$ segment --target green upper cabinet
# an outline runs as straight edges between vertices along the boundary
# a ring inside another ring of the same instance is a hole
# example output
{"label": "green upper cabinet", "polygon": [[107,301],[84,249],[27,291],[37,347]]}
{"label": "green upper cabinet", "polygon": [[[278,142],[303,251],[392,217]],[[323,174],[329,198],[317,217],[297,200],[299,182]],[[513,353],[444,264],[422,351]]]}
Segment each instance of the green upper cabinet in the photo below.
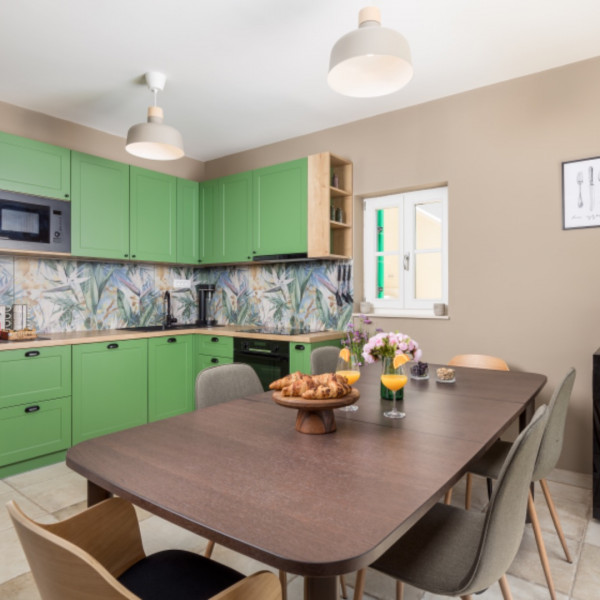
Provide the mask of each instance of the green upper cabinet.
{"label": "green upper cabinet", "polygon": [[70,199],[70,150],[60,147],[5,133],[0,131],[0,189],[66,200]]}
{"label": "green upper cabinet", "polygon": [[132,259],[157,262],[176,262],[177,256],[176,250],[177,181],[176,177],[133,166],[130,169],[130,250]]}
{"label": "green upper cabinet", "polygon": [[305,158],[260,169],[253,171],[253,202],[252,206],[253,218],[253,254],[258,256],[265,255],[303,253],[307,253],[307,200],[307,170],[308,160]]}
{"label": "green upper cabinet", "polygon": [[252,179],[252,171],[220,178],[217,190],[217,209],[221,212],[224,225],[223,230],[223,262],[245,262],[251,259],[252,228],[251,209]]}
{"label": "green upper cabinet", "polygon": [[223,231],[224,227],[222,212],[216,204],[219,184],[219,179],[199,183],[199,226],[200,230],[199,241],[199,263],[209,264],[223,262],[223,245],[224,235]]}
{"label": "green upper cabinet", "polygon": [[72,196],[72,232],[71,251],[73,255],[113,259],[129,258],[129,165],[73,151],[71,158]]}
{"label": "green upper cabinet", "polygon": [[177,262],[181,263],[196,264],[200,262],[200,242],[199,238],[200,228],[200,221],[199,214],[200,210],[199,189],[199,183],[178,178],[177,181]]}

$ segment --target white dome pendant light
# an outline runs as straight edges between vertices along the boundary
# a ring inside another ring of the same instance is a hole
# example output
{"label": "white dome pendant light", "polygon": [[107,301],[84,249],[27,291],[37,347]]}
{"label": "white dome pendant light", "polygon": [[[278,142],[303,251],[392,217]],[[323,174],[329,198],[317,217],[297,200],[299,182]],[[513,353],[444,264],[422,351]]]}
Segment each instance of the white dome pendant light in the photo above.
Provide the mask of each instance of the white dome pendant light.
{"label": "white dome pendant light", "polygon": [[126,151],[133,155],[150,160],[175,160],[184,156],[182,136],[178,130],[163,123],[164,115],[162,108],[157,106],[157,92],[164,89],[166,78],[164,74],[157,72],[147,72],[145,76],[146,82],[154,97],[153,105],[148,108],[147,122],[134,125],[128,131],[126,145]]}
{"label": "white dome pendant light", "polygon": [[331,52],[328,84],[335,91],[343,95],[362,98],[383,96],[397,91],[409,82],[413,75],[410,50],[407,40],[398,32],[381,26],[381,15],[378,7],[366,7],[359,12],[359,28],[341,37],[334,46]]}

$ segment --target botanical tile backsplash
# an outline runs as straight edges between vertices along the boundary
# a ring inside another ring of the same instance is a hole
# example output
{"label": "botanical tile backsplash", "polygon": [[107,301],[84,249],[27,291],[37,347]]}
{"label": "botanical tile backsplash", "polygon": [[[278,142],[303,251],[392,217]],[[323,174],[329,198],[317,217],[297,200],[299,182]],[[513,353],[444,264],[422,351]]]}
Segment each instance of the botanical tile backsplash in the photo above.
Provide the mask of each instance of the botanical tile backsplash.
{"label": "botanical tile backsplash", "polygon": [[[201,269],[160,265],[107,263],[73,260],[53,260],[8,256],[0,258],[0,305],[28,304],[28,325],[43,333],[89,330],[160,324],[164,316],[163,295],[166,290],[171,291],[172,311],[179,323],[194,323],[197,313],[195,284],[214,283],[216,287],[212,307],[214,315],[221,324],[246,324],[276,327],[298,327],[308,330],[343,329],[351,318],[352,304],[348,301],[352,293],[352,281],[345,290],[338,282],[338,263],[327,261],[311,261],[292,263]],[[190,288],[174,289],[174,279],[191,280]]]}

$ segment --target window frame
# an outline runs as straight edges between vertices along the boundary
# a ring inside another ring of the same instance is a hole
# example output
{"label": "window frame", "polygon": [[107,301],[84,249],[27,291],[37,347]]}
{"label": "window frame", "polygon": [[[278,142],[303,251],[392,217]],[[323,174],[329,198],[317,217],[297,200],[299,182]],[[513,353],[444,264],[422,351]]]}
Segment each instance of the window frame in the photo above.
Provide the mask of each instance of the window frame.
{"label": "window frame", "polygon": [[[448,186],[440,186],[433,188],[363,198],[363,248],[364,292],[365,300],[373,304],[375,313],[387,314],[394,316],[421,314],[433,314],[433,304],[438,303],[448,303]],[[442,237],[440,249],[442,264],[442,297],[433,299],[422,300],[416,299],[416,255],[439,250],[430,249],[422,251],[416,249],[416,213],[418,205],[441,202]],[[398,267],[401,292],[399,298],[385,299],[376,297],[377,256],[399,255]],[[397,206],[400,211],[398,238],[400,248],[396,251],[377,251],[377,210]],[[408,259],[408,270],[404,269]]]}

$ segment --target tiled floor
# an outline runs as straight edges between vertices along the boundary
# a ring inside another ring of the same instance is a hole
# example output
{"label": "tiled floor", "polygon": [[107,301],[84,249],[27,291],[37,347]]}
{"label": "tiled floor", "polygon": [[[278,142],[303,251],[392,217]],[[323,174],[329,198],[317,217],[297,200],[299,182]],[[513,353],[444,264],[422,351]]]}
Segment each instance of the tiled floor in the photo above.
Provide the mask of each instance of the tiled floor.
{"label": "tiled floor", "polygon": [[[549,484],[563,527],[574,562],[569,565],[565,560],[541,492],[537,487],[536,503],[559,600],[597,600],[600,596],[600,523],[591,519],[592,502],[591,477],[566,471],[556,470],[549,479]],[[26,560],[3,505],[14,498],[28,515],[43,522],[53,522],[85,509],[86,482],[62,463],[0,480],[0,584],[0,599],[5,600],[39,600]],[[519,553],[507,574],[515,600],[545,600],[549,597],[530,525],[527,526]],[[205,540],[144,511],[139,511],[140,524],[145,548],[148,553],[167,548],[182,548],[202,553],[206,544]],[[394,581],[370,569],[367,575],[365,600],[385,600],[394,598]],[[268,567],[231,551],[218,545],[212,557],[247,574]],[[289,576],[288,596],[290,600],[301,600],[303,596],[302,578]],[[481,479],[475,478],[473,508],[482,508],[486,501],[485,485]],[[407,587],[405,594],[406,600],[434,600],[442,598]],[[503,597],[497,584],[475,598],[483,600],[499,600]],[[462,505],[465,483],[460,483],[454,490],[453,503]],[[346,579],[351,586],[355,577],[349,575]]]}

